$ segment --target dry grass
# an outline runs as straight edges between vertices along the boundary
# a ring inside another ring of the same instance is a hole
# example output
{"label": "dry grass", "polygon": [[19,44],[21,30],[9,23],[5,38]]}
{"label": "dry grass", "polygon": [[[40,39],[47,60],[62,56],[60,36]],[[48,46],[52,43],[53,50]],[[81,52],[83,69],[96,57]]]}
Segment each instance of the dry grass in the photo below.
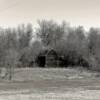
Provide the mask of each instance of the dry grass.
{"label": "dry grass", "polygon": [[11,82],[1,82],[0,85],[0,100],[100,100],[100,78],[98,77],[99,73],[93,72],[87,70],[76,68],[75,69],[71,68],[66,68],[68,69],[62,68],[43,68],[45,69],[39,68],[23,68],[19,69],[15,69],[15,73]]}
{"label": "dry grass", "polygon": [[99,73],[95,72],[91,72],[91,71],[80,68],[22,68],[20,69],[15,69],[15,70],[14,74],[15,72],[13,79],[16,80],[20,81],[31,80],[38,80],[53,79],[60,79],[58,80],[63,79],[75,79],[79,78],[77,79],[82,78],[94,78],[100,75]]}

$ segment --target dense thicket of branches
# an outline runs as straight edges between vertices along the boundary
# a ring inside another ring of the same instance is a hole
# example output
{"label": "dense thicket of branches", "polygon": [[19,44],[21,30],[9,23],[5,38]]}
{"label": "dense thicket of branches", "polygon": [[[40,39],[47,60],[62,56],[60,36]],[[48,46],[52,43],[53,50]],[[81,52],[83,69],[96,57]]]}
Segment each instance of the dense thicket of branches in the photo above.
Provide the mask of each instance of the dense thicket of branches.
{"label": "dense thicket of branches", "polygon": [[[90,68],[94,70],[99,70],[100,68],[100,29],[96,28],[90,28],[90,29],[87,33],[82,26],[76,27],[72,27],[68,24],[66,22],[62,22],[61,24],[55,22],[51,20],[50,21],[44,20],[40,21],[38,21],[38,25],[39,25],[35,30],[31,24],[25,25],[21,25],[16,28],[0,29],[0,67],[4,67],[8,68],[8,71],[10,68],[19,67],[33,67],[35,61],[37,57],[44,48],[52,48],[56,51],[58,55],[62,55],[63,57],[64,62],[67,63],[64,65],[70,64],[72,66],[76,66],[76,65],[85,67]],[[35,39],[33,38],[34,34],[36,35]]]}

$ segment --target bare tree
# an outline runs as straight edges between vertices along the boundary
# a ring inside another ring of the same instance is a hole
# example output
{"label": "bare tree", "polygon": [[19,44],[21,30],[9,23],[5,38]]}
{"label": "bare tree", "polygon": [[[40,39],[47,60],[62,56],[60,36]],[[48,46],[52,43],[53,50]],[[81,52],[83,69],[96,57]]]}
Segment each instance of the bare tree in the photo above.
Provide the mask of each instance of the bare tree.
{"label": "bare tree", "polygon": [[51,20],[49,21],[45,20],[41,20],[43,21],[38,21],[39,26],[36,31],[37,35],[41,40],[43,44],[43,45],[51,47],[55,47],[57,42],[58,41],[62,38],[65,32],[66,27],[65,29],[66,24],[64,23],[60,24],[62,25],[55,23],[57,22],[55,22]]}
{"label": "bare tree", "polygon": [[6,50],[5,54],[6,52],[5,61],[5,65],[7,69],[7,73],[6,73],[5,77],[8,77],[9,80],[12,80],[13,78],[14,73],[14,69],[15,69],[18,63],[19,57],[19,56],[18,52],[14,49],[8,49],[10,50]]}
{"label": "bare tree", "polygon": [[100,29],[95,28],[91,28],[89,32],[88,39],[88,44],[89,52],[91,60],[91,62],[93,69],[98,70],[100,70],[100,66],[99,68],[100,62],[100,52],[99,54],[100,50]]}

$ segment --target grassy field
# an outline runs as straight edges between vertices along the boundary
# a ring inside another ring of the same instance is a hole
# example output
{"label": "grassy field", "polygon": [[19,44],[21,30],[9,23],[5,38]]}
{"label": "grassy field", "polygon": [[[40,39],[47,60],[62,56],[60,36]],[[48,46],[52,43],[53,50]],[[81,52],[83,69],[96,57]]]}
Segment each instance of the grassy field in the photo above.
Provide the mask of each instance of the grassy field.
{"label": "grassy field", "polygon": [[12,81],[8,81],[4,80],[0,82],[0,100],[38,100],[100,100],[100,74],[96,72],[92,72],[87,70],[76,68],[77,69],[67,68],[68,69],[62,68],[64,69],[58,68],[43,68],[45,69],[39,68],[25,68],[20,69],[15,69],[14,74]]}

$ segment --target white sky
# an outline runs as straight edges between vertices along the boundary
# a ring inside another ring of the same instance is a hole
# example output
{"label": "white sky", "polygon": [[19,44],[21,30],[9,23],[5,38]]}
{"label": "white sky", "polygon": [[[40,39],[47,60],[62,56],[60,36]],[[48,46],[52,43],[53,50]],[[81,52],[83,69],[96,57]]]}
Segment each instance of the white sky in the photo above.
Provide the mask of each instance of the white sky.
{"label": "white sky", "polygon": [[0,0],[0,26],[5,26],[5,27],[9,26],[12,27],[22,23],[27,23],[29,22],[34,24],[32,25],[36,25],[37,18],[38,19],[52,19],[57,21],[61,21],[64,20],[71,23],[71,25],[82,25],[87,29],[92,26],[96,27],[100,27],[100,0]]}

